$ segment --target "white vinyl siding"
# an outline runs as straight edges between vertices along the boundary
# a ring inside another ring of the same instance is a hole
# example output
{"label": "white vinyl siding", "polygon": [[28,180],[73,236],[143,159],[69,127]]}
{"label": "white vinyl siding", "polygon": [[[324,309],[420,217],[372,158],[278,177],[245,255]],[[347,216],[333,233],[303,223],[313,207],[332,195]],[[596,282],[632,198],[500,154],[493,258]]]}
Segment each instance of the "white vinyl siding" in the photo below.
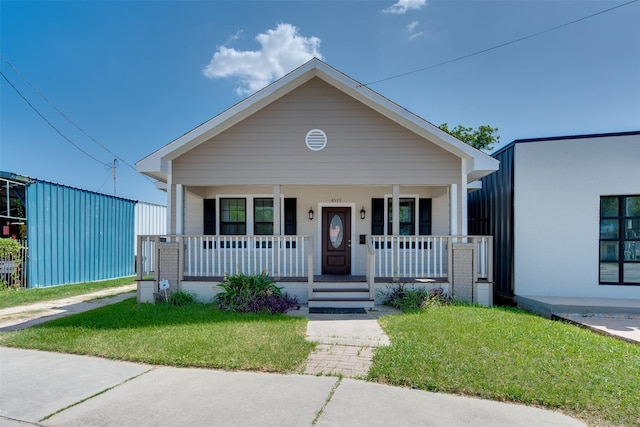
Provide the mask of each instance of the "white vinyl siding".
{"label": "white vinyl siding", "polygon": [[[207,185],[294,184],[327,185],[338,184],[433,184],[459,183],[461,163],[459,158],[422,138],[348,96],[319,79],[315,78],[242,121],[235,126],[172,161],[174,182],[186,185]],[[307,132],[316,127],[327,133],[328,145],[322,150],[316,153],[307,148],[304,139]]]}

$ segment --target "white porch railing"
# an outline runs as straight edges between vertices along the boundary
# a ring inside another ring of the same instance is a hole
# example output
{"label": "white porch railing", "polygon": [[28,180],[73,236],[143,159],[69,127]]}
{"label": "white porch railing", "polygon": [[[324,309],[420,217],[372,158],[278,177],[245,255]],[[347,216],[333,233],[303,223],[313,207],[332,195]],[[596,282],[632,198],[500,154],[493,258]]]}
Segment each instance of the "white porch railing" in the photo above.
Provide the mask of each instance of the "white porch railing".
{"label": "white porch railing", "polygon": [[161,240],[161,236],[139,235],[137,243],[138,247],[137,249],[136,270],[139,279],[140,279],[146,276],[150,276],[154,275],[157,269],[157,262],[158,244]]}
{"label": "white porch railing", "polygon": [[471,243],[475,243],[476,246],[474,264],[476,267],[475,278],[493,282],[493,236],[471,236],[466,239]]}
{"label": "white porch railing", "polygon": [[375,254],[375,276],[399,278],[403,277],[424,278],[448,278],[449,240],[448,236],[370,236],[372,247]]}
{"label": "white porch railing", "polygon": [[368,236],[368,253],[367,276],[383,277],[396,279],[403,278],[419,278],[446,279],[451,277],[451,267],[450,263],[452,246],[457,243],[470,243],[475,244],[474,279],[488,280],[491,276],[492,237],[488,236]]}
{"label": "white porch railing", "polygon": [[272,277],[308,277],[310,270],[312,244],[310,236],[232,236],[183,235],[179,236],[140,236],[138,242],[138,277],[156,276],[158,247],[161,242],[178,242],[179,246],[183,277],[221,277],[239,272],[250,274],[265,271]]}
{"label": "white porch railing", "polygon": [[249,273],[259,273],[265,270],[272,277],[303,277],[307,275],[307,268],[306,250],[310,237],[302,236],[182,236],[185,243],[184,270],[185,276],[197,276],[201,277],[222,276],[238,272]]}
{"label": "white porch railing", "polygon": [[[151,278],[157,281],[161,261],[159,248],[162,242],[178,243],[178,261],[179,279],[217,277],[238,272],[248,274],[264,272],[275,278],[307,278],[310,296],[312,295],[314,256],[312,236],[198,236],[138,236],[137,280]],[[403,278],[419,279],[452,280],[452,254],[456,244],[473,244],[473,281],[493,281],[492,262],[493,238],[489,236],[368,236],[366,242],[366,276],[371,298],[373,298],[375,278],[391,278],[395,280]]]}

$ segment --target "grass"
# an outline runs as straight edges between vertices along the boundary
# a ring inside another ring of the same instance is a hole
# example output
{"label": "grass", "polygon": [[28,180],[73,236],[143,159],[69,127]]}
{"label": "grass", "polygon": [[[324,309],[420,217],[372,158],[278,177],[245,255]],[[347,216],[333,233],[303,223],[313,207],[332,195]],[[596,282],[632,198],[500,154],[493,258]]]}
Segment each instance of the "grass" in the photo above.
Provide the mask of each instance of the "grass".
{"label": "grass", "polygon": [[305,341],[307,319],[282,315],[264,315],[229,313],[213,309],[210,305],[195,304],[179,307],[162,304],[136,304],[133,298],[122,302],[87,312],[59,319],[21,331],[1,333],[0,345],[87,355],[159,365],[273,372],[294,372],[306,359],[315,344]]}
{"label": "grass", "polygon": [[392,346],[376,350],[373,365],[369,373],[369,380],[431,391],[468,395],[501,401],[511,401],[560,411],[583,420],[593,425],[640,425],[640,346],[596,334],[572,325],[547,320],[515,309],[460,306],[433,307],[421,313],[390,316],[379,319],[382,327],[390,337]]}
{"label": "grass", "polygon": [[29,289],[5,289],[0,291],[0,309],[46,301],[65,298],[102,290],[109,288],[118,287],[135,283],[135,276],[95,282],[37,288]]}
{"label": "grass", "polygon": [[[466,395],[501,401],[515,402],[560,411],[594,425],[640,426],[640,346],[597,334],[571,325],[551,321],[511,308],[488,308],[454,305],[430,308],[420,313],[386,316],[379,320],[392,342],[391,346],[376,349],[368,380],[431,391]],[[232,313],[215,310],[209,305],[195,304],[180,307],[165,305],[136,304],[133,298],[123,302],[50,322],[24,330],[0,333],[0,345],[88,355],[160,365],[288,373],[299,371],[315,345],[304,340],[307,318],[283,316]]]}

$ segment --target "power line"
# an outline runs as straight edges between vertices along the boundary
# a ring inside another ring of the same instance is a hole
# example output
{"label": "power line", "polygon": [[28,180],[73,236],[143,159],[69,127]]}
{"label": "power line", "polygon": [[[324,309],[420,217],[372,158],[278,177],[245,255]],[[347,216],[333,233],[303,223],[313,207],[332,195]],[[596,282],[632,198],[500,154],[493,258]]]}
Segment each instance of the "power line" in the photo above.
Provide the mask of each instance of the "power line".
{"label": "power line", "polygon": [[568,26],[594,17],[631,4],[639,0],[632,0],[627,2],[595,13],[557,26],[544,30],[522,37],[488,48],[472,53],[415,70],[360,85],[358,86],[369,86],[378,83],[402,77],[455,62],[493,50],[513,44],[550,32],[563,28]]}
{"label": "power line", "polygon": [[[26,83],[56,111],[71,124],[79,130],[83,134],[92,141],[106,151],[115,157],[137,173],[137,169],[94,138],[85,131],[51,101],[36,87],[32,84],[20,70],[15,67],[1,52],[0,54],[1,59],[8,64]],[[151,182],[155,182],[148,177],[143,175],[142,175]]]}
{"label": "power line", "polygon": [[112,171],[110,170],[109,170],[105,179],[101,186],[98,188],[97,192],[100,192],[106,183],[112,175]]}
{"label": "power line", "polygon": [[78,150],[87,156],[100,164],[104,166],[109,166],[109,164],[103,162],[85,151],[81,148],[65,135],[48,120],[44,116],[21,92],[17,89],[5,75],[1,70],[0,74],[4,79],[16,92],[34,111],[43,120],[55,131],[65,140],[68,142]]}

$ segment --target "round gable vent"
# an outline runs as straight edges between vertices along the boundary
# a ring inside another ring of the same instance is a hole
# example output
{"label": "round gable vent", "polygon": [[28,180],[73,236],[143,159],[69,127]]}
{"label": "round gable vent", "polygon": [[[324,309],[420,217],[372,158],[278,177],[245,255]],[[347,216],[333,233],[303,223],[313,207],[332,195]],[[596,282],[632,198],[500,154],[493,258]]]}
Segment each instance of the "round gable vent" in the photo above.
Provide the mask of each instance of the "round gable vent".
{"label": "round gable vent", "polygon": [[319,151],[326,147],[327,141],[327,136],[323,130],[317,129],[313,129],[308,131],[305,138],[305,142],[308,148],[314,151]]}

